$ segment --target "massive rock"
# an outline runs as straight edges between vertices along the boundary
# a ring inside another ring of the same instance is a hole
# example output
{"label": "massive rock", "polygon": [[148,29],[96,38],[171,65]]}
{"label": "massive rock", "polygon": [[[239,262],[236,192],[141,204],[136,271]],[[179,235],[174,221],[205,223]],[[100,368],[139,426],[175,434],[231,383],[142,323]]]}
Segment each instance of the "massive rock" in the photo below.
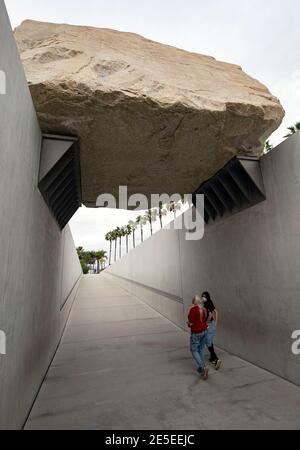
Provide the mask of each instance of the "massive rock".
{"label": "massive rock", "polygon": [[270,94],[266,87],[243,72],[239,66],[217,61],[211,57],[200,55],[157,43],[134,34],[117,32],[113,30],[25,21],[15,32],[35,106],[43,131],[48,133],[76,135],[80,138],[83,200],[87,206],[94,206],[97,196],[102,193],[117,194],[119,185],[129,185],[129,193],[191,193],[204,181],[214,174],[236,154],[261,156],[265,139],[281,124],[284,112],[278,100]]}

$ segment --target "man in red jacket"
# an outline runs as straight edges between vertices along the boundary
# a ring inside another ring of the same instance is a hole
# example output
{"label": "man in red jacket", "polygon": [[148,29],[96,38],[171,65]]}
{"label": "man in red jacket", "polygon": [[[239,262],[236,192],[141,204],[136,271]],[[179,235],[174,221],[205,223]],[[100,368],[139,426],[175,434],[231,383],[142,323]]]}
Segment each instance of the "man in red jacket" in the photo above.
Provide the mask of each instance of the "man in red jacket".
{"label": "man in red jacket", "polygon": [[199,296],[195,296],[193,300],[193,306],[190,310],[188,316],[188,320],[187,324],[191,329],[191,352],[195,360],[198,365],[198,371],[202,376],[204,380],[208,380],[208,375],[209,369],[206,367],[204,350],[205,348],[207,331],[208,327],[207,322],[207,313],[206,309],[202,307],[202,302]]}

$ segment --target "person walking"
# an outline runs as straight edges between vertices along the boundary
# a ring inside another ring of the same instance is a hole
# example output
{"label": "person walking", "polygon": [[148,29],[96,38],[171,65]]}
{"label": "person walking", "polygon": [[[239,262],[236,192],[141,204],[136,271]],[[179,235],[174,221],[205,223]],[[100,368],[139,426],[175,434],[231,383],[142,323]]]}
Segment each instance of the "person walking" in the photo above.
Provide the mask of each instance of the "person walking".
{"label": "person walking", "polygon": [[208,378],[209,369],[206,367],[204,350],[206,342],[208,325],[207,324],[208,315],[206,310],[203,306],[203,302],[199,296],[195,296],[193,300],[193,305],[189,311],[187,324],[191,329],[190,348],[192,355],[198,366],[198,373],[202,376],[204,380],[207,380]]}
{"label": "person walking", "polygon": [[203,302],[204,307],[207,313],[208,328],[206,336],[206,344],[210,353],[210,362],[214,365],[216,370],[219,370],[221,366],[221,361],[217,355],[214,348],[214,339],[216,335],[217,331],[218,319],[219,314],[210,296],[209,292],[204,292],[201,297]]}

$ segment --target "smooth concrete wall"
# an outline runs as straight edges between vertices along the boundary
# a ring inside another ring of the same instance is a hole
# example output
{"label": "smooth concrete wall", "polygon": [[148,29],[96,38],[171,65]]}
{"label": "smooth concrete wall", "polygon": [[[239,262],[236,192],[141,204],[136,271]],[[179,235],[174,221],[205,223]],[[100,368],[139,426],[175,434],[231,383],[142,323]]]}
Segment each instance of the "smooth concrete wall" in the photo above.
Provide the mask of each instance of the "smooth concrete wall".
{"label": "smooth concrete wall", "polygon": [[37,188],[41,143],[41,134],[25,77],[11,29],[3,0],[0,0],[0,69],[6,73],[6,95],[0,95],[0,253],[1,257],[0,276],[0,329],[7,334],[7,355],[0,355],[0,429],[17,429],[22,427],[59,342],[76,288],[76,282],[81,275],[81,269],[68,227],[62,233],[55,222]]}
{"label": "smooth concrete wall", "polygon": [[60,278],[57,282],[61,281],[60,304],[60,313],[59,318],[60,328],[59,337],[61,337],[72,308],[82,276],[82,271],[72,234],[68,225],[63,231],[61,238],[62,253],[63,252],[60,265]]}
{"label": "smooth concrete wall", "polygon": [[[300,385],[300,356],[292,355],[292,331],[300,329],[300,149],[300,132],[286,141],[263,158],[261,163],[266,192],[267,200],[251,208],[217,223],[206,227],[204,238],[199,242],[186,241],[184,231],[164,231],[158,234],[110,268],[107,272],[111,276],[121,276],[131,280],[132,285],[139,283],[153,287],[158,285],[160,290],[183,299],[185,307],[184,317],[194,295],[205,290],[210,291],[220,312],[220,321],[217,344],[227,350],[290,381]],[[176,323],[184,323],[183,318]]]}
{"label": "smooth concrete wall", "polygon": [[182,299],[164,292],[154,289],[140,283],[133,282],[128,279],[115,275],[112,271],[108,270],[103,273],[104,277],[112,279],[116,282],[131,295],[135,296],[143,301],[170,321],[182,328],[185,328],[184,317],[184,305]]}
{"label": "smooth concrete wall", "polygon": [[[179,236],[177,232],[164,230],[149,239],[132,251],[121,260],[114,264],[111,268],[104,272],[105,276],[117,275],[116,281],[124,288],[141,299],[174,323],[182,327],[184,326],[184,312],[182,282],[182,276],[179,262],[180,258],[179,253]],[[127,280],[134,281],[134,283],[128,282]]]}

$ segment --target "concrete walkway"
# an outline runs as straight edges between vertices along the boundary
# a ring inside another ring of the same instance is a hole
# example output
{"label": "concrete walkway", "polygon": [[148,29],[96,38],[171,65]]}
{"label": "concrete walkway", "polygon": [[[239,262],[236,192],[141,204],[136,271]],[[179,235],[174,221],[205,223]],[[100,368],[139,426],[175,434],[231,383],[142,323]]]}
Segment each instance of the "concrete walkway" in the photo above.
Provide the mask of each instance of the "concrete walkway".
{"label": "concrete walkway", "polygon": [[224,366],[222,371],[216,372],[212,369],[209,381],[205,382],[199,378],[189,352],[188,335],[136,298],[131,296],[117,285],[101,276],[86,276],[82,280],[68,325],[62,342],[37,399],[26,427],[28,429],[161,429],[300,429],[300,388],[225,352],[220,352]]}

